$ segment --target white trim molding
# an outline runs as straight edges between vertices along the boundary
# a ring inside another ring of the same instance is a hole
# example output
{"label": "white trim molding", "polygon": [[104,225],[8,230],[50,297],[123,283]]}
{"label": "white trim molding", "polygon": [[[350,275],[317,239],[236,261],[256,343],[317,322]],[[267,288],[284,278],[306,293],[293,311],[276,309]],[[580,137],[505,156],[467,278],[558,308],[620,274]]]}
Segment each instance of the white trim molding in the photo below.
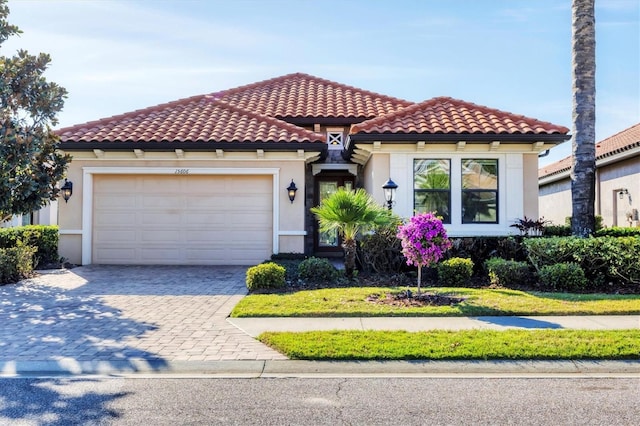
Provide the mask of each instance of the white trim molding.
{"label": "white trim molding", "polygon": [[306,236],[308,232],[304,231],[295,231],[291,230],[293,231],[279,231],[278,235],[281,236]]}
{"label": "white trim molding", "polygon": [[272,175],[272,200],[273,204],[272,219],[272,250],[276,255],[279,251],[279,237],[281,233],[278,226],[280,211],[279,196],[280,181],[279,176],[280,168],[203,168],[193,167],[187,168],[165,167],[83,167],[82,189],[83,193],[82,214],[82,230],[61,230],[60,234],[68,234],[72,233],[82,235],[82,246],[81,251],[82,265],[92,264],[92,236],[93,214],[93,175],[124,175],[128,174],[139,175],[256,175]]}

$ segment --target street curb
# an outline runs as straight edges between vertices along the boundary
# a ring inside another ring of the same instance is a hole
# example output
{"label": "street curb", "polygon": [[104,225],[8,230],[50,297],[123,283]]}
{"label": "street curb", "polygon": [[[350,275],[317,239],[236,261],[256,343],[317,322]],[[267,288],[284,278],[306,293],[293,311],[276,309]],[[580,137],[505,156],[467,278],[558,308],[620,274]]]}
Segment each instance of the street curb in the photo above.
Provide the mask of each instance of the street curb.
{"label": "street curb", "polygon": [[640,360],[616,360],[594,361],[589,360],[545,361],[512,361],[508,360],[464,361],[326,361],[280,360],[213,361],[201,362],[134,359],[107,361],[80,361],[66,358],[58,360],[30,361],[0,361],[0,377],[79,376],[83,375],[126,376],[144,376],[165,375],[231,378],[333,377],[538,377],[543,376],[590,377],[640,377]]}

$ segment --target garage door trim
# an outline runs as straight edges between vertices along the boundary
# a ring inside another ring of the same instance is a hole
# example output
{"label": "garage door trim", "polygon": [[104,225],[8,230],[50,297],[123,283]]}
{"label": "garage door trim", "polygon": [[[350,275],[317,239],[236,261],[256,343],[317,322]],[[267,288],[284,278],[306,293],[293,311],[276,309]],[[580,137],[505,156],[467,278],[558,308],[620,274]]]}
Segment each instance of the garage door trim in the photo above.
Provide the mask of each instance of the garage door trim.
{"label": "garage door trim", "polygon": [[184,167],[180,168],[170,167],[83,167],[82,192],[83,196],[82,215],[82,264],[86,265],[92,263],[93,191],[93,174],[107,175],[126,174],[151,175],[267,175],[272,175],[272,201],[273,205],[272,226],[272,243],[273,253],[278,253],[278,239],[279,231],[278,227],[279,209],[279,172],[279,168],[190,168]]}

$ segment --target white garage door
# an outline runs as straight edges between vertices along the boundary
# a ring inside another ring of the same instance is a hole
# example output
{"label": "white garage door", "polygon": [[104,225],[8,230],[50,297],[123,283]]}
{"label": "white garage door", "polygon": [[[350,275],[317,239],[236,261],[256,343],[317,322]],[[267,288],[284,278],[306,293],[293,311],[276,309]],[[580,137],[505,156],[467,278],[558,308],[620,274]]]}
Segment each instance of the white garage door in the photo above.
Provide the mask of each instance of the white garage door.
{"label": "white garage door", "polygon": [[125,175],[94,175],[93,263],[103,264],[246,265],[256,264],[268,259],[272,252],[272,176],[246,176],[242,175],[224,176]]}

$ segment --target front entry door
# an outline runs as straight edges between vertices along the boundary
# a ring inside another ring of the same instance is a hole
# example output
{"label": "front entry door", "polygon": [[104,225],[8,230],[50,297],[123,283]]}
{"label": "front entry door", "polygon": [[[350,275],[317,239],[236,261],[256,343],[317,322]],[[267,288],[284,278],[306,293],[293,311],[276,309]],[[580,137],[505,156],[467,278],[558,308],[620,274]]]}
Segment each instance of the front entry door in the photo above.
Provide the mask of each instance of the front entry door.
{"label": "front entry door", "polygon": [[[354,189],[354,177],[350,176],[348,177],[319,177],[316,182],[317,188],[316,192],[317,196],[316,205],[320,205],[323,200],[332,194],[336,192],[338,188],[343,187],[348,190]],[[315,225],[315,250],[317,254],[325,254],[325,255],[342,253],[342,240],[337,231],[327,232],[320,232],[317,220]]]}

